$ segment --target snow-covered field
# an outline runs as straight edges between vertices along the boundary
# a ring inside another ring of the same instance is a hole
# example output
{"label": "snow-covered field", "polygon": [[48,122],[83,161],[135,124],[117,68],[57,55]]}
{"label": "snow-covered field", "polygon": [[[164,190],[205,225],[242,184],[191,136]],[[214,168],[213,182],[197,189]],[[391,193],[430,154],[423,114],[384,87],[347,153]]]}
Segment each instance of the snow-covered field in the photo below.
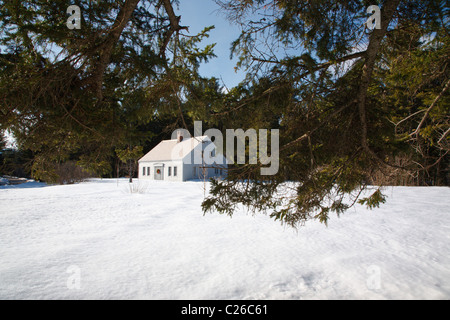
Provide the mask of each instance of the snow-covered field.
{"label": "snow-covered field", "polygon": [[202,182],[177,183],[151,182],[141,183],[147,188],[144,194],[130,194],[125,180],[97,180],[77,185],[65,186],[47,186],[35,183],[0,187],[0,299],[275,299],[450,299],[450,188],[389,188],[385,192],[388,196],[387,204],[372,212],[358,206],[339,218],[333,216],[328,227],[312,221],[296,232],[262,215],[252,216],[243,211],[236,214],[233,219],[216,214],[203,216],[200,206],[204,193]]}

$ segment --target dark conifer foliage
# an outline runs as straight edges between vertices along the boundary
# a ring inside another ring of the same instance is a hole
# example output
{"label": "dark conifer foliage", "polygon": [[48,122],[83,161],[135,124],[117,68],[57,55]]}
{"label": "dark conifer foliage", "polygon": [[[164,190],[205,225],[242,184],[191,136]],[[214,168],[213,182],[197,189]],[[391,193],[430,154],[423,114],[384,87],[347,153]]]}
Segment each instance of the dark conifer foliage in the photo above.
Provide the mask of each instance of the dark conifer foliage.
{"label": "dark conifer foliage", "polygon": [[[206,79],[199,74],[200,64],[214,57],[214,40],[202,48],[199,43],[208,37],[213,26],[207,26],[199,35],[191,35],[174,9],[179,1],[167,0],[77,1],[82,17],[80,29],[69,29],[67,25],[69,1],[25,0],[0,1],[0,131],[11,129],[21,150],[29,150],[31,174],[39,179],[55,182],[62,163],[74,161],[94,175],[111,177],[119,161],[115,150],[134,150],[141,146],[144,153],[178,127],[192,128],[193,121],[202,121],[205,129],[280,129],[280,170],[273,176],[261,176],[261,165],[232,165],[225,181],[213,181],[210,194],[203,203],[203,210],[231,215],[241,204],[255,212],[266,212],[276,220],[295,227],[313,218],[327,223],[331,214],[341,214],[358,202],[374,208],[385,202],[381,187],[388,185],[449,185],[450,120],[449,113],[449,10],[445,0],[382,0],[376,1],[310,0],[216,0],[229,20],[240,26],[243,33],[231,44],[231,54],[239,59],[236,67],[247,70],[247,77],[240,85],[223,91],[216,78]],[[381,10],[379,28],[369,28],[367,8],[377,4]],[[369,185],[376,185],[368,196],[361,196]]]}
{"label": "dark conifer foliage", "polygon": [[378,2],[381,12],[381,29],[369,30],[365,24],[369,16],[365,10],[374,3],[367,1],[258,1],[223,0],[218,2],[231,21],[241,24],[242,34],[232,45],[232,52],[240,58],[238,67],[248,70],[247,82],[232,92],[236,97],[236,102],[229,104],[221,114],[229,115],[229,121],[245,127],[270,126],[269,117],[278,121],[271,126],[281,130],[280,171],[276,176],[260,176],[258,168],[243,166],[231,169],[228,181],[213,183],[210,197],[203,202],[204,212],[215,211],[232,215],[238,206],[243,205],[254,212],[265,211],[275,219],[292,226],[297,226],[310,219],[318,219],[326,224],[331,213],[341,214],[358,202],[374,209],[385,201],[381,188],[373,189],[371,197],[360,197],[368,185],[448,185],[449,153],[449,41],[448,8],[443,1],[411,1],[387,0]]}
{"label": "dark conifer foliage", "polygon": [[136,129],[155,120],[155,116],[178,118],[184,112],[180,106],[182,88],[194,81],[201,82],[200,76],[196,76],[199,63],[212,56],[212,45],[202,50],[195,45],[207,35],[208,29],[198,36],[186,38],[181,32],[188,28],[180,26],[173,10],[174,1],[147,0],[105,1],[77,1],[81,14],[81,28],[72,30],[66,26],[70,15],[65,13],[73,1],[26,0],[1,1],[0,20],[0,43],[2,51],[0,57],[0,97],[1,129],[11,129],[21,148],[32,150],[35,154],[32,171],[35,178],[54,181],[55,171],[58,164],[74,158],[91,173],[103,175],[111,172],[115,149],[141,145],[151,138],[152,132],[140,132]]}

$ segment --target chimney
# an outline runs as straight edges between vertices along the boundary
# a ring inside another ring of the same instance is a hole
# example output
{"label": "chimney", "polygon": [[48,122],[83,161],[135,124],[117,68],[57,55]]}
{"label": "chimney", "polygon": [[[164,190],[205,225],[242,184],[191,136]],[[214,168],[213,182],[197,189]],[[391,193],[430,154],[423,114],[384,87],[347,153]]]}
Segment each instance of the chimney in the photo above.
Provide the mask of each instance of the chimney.
{"label": "chimney", "polygon": [[182,135],[181,131],[177,131],[177,143],[181,143],[183,141],[184,137]]}

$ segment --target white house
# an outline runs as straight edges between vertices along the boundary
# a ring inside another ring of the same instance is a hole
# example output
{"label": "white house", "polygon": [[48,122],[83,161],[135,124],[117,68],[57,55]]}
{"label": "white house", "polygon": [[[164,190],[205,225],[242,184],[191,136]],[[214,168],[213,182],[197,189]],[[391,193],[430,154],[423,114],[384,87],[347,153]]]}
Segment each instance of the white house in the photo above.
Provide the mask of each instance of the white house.
{"label": "white house", "polygon": [[219,178],[226,176],[227,162],[225,157],[221,154],[216,154],[216,147],[208,136],[197,137],[186,139],[179,132],[177,139],[163,141],[142,158],[139,161],[139,179],[144,180],[158,180],[184,182],[189,180]]}

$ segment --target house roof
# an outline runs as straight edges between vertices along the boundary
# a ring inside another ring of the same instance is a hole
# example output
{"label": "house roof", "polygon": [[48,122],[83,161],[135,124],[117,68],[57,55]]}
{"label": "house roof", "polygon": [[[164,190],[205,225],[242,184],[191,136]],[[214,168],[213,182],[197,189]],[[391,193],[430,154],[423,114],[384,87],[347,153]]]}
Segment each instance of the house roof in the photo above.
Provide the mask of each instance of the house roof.
{"label": "house roof", "polygon": [[209,140],[208,136],[203,136],[184,140],[179,144],[177,139],[173,140],[164,140],[142,158],[138,162],[146,162],[169,161],[182,160],[188,155],[203,141]]}

